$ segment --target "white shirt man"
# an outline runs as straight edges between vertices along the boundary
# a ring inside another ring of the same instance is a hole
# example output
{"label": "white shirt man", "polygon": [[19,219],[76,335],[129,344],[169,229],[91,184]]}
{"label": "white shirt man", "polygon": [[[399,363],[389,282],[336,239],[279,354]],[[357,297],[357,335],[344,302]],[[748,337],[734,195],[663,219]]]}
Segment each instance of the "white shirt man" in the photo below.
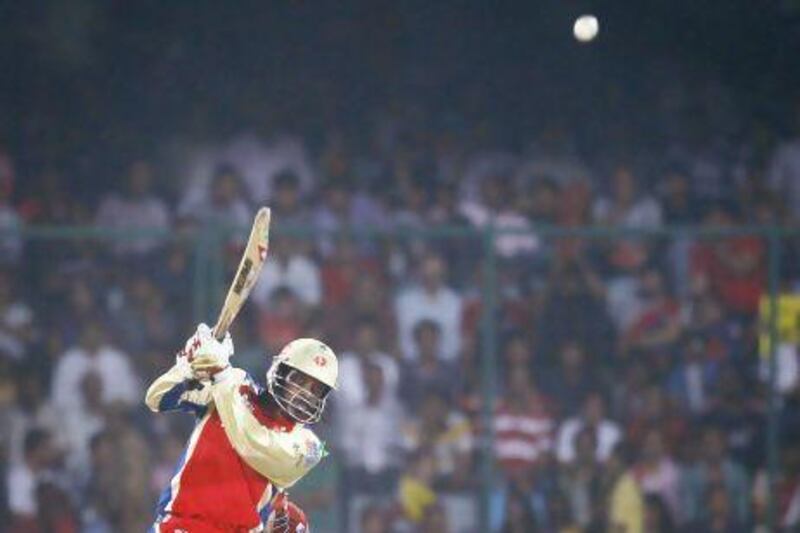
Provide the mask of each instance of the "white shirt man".
{"label": "white shirt man", "polygon": [[412,360],[417,358],[417,348],[413,336],[415,326],[423,320],[429,320],[438,324],[441,331],[441,353],[444,360],[453,360],[459,352],[462,321],[462,297],[443,283],[445,273],[444,264],[441,258],[434,256],[429,256],[422,261],[421,267],[420,284],[407,289],[398,295],[395,304],[401,348],[405,357]]}
{"label": "white shirt man", "polygon": [[403,412],[396,395],[392,394],[385,385],[383,373],[380,366],[367,362],[363,372],[363,385],[365,394],[361,402],[347,404],[347,415],[339,418],[341,444],[347,464],[352,468],[360,468],[370,474],[379,474],[398,465],[398,453],[403,443],[399,429],[403,419]]}
{"label": "white shirt man", "polygon": [[581,416],[573,417],[563,422],[558,431],[556,447],[556,455],[558,460],[563,463],[571,463],[575,458],[575,442],[578,435],[584,427],[593,427],[595,431],[596,447],[596,459],[600,462],[605,462],[610,456],[615,446],[622,439],[622,431],[617,423],[605,417],[605,406],[604,399],[599,394],[590,394],[585,401]]}
{"label": "white shirt man", "polygon": [[337,402],[344,406],[361,404],[365,401],[367,392],[364,383],[364,359],[368,359],[372,363],[380,366],[383,373],[387,389],[391,395],[396,394],[399,381],[399,369],[396,360],[387,354],[380,352],[371,353],[363,359],[358,355],[352,352],[345,352],[341,358],[339,368],[340,384],[341,390],[338,394]]}
{"label": "white shirt man", "polygon": [[108,345],[102,345],[92,353],[80,346],[69,349],[60,357],[53,376],[53,401],[59,409],[81,409],[83,404],[81,388],[84,379],[89,372],[97,374],[102,385],[101,397],[104,404],[119,401],[130,406],[141,401],[141,386],[127,356],[122,352]]}
{"label": "white shirt man", "polygon": [[274,290],[280,287],[288,287],[296,295],[302,303],[308,306],[316,306],[321,302],[322,290],[319,268],[312,260],[302,254],[289,254],[285,257],[281,257],[279,252],[277,257],[272,258],[265,263],[259,282],[255,287],[253,295],[255,301],[263,306],[267,305]]}

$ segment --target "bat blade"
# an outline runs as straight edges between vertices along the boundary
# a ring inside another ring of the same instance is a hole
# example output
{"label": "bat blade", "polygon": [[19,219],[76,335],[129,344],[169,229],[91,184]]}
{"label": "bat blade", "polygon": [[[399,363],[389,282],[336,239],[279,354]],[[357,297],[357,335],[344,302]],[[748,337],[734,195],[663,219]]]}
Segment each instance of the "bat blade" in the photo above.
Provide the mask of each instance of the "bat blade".
{"label": "bat blade", "polygon": [[212,331],[216,339],[222,339],[248,297],[258,278],[267,257],[269,245],[269,232],[271,213],[270,208],[262,207],[257,213],[242,257],[233,280],[226,296],[217,321]]}

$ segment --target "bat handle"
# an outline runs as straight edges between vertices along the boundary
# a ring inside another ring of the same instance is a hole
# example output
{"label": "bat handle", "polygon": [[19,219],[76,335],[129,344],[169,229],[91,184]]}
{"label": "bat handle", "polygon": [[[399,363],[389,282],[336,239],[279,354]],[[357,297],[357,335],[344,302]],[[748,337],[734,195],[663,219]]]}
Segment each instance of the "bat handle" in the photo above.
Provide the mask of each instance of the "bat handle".
{"label": "bat handle", "polygon": [[212,336],[219,341],[223,340],[227,332],[230,321],[226,321],[224,316],[221,315],[212,329]]}

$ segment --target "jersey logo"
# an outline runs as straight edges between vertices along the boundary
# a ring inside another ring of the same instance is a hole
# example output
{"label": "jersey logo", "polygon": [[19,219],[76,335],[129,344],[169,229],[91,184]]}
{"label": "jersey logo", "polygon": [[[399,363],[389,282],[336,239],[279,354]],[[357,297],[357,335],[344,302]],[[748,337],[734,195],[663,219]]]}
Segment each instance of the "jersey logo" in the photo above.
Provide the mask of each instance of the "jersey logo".
{"label": "jersey logo", "polygon": [[298,462],[298,466],[301,464],[306,468],[310,469],[320,462],[320,461],[326,454],[324,443],[315,439],[306,439],[303,444],[297,443],[294,444],[294,450],[299,455]]}

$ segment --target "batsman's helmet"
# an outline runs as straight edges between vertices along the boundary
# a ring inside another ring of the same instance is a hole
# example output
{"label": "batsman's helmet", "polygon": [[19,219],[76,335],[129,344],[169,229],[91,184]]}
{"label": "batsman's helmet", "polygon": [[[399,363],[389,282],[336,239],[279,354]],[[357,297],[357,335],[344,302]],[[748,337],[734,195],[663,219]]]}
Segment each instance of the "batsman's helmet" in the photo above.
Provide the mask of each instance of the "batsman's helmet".
{"label": "batsman's helmet", "polygon": [[[327,397],[331,390],[336,390],[338,386],[338,360],[333,350],[321,341],[309,338],[301,338],[288,343],[274,359],[267,373],[267,383],[269,392],[281,408],[294,419],[302,423],[312,423],[319,420],[323,411]],[[303,379],[303,375],[310,377],[312,380]]]}

